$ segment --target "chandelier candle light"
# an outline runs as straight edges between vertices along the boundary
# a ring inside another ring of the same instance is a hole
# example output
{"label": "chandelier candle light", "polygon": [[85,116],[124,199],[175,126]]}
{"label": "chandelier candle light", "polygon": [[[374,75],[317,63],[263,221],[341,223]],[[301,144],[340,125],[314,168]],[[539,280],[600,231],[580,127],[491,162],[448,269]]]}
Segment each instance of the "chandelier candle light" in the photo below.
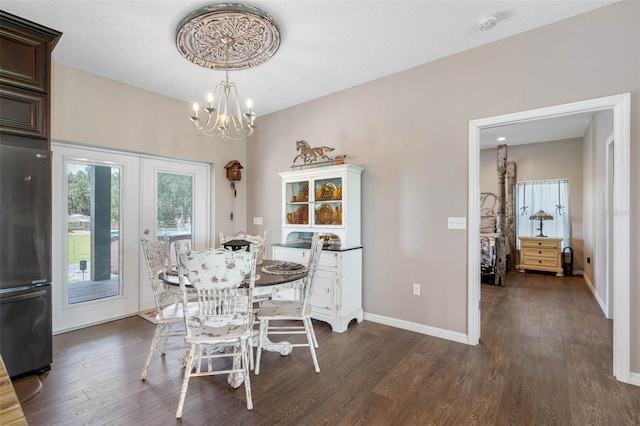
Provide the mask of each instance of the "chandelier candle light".
{"label": "chandelier candle light", "polygon": [[214,92],[207,95],[207,106],[203,107],[206,117],[199,117],[200,105],[193,103],[193,114],[190,118],[198,130],[207,135],[230,139],[242,139],[253,134],[255,127],[255,114],[252,108],[251,100],[247,100],[247,111],[243,114],[236,84],[229,80],[229,71],[250,68],[260,64],[271,58],[278,49],[280,41],[279,29],[276,21],[265,12],[255,7],[236,3],[220,3],[200,9],[184,18],[178,27],[176,38],[177,50],[187,59],[196,64],[206,68],[225,70],[225,79],[216,85]]}

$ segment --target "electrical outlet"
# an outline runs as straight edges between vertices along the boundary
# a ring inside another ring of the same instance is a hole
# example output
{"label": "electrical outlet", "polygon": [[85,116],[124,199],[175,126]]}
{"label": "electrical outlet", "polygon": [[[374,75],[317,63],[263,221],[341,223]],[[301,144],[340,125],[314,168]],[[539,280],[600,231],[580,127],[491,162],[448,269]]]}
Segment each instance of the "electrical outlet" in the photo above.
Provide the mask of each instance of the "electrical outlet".
{"label": "electrical outlet", "polygon": [[417,283],[413,283],[413,295],[418,296],[420,296],[421,285]]}

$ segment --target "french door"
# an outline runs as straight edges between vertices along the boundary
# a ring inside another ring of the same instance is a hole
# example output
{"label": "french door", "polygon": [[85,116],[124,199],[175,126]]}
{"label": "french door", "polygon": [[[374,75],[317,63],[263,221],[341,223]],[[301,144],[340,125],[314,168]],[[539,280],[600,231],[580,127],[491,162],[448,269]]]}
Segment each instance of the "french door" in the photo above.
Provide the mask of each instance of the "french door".
{"label": "french door", "polygon": [[190,243],[206,247],[210,233],[208,196],[209,166],[205,164],[163,160],[118,152],[53,143],[53,328],[56,333],[131,315],[154,305],[140,249],[140,239],[145,231],[152,236],[187,239]]}
{"label": "french door", "polygon": [[[144,237],[166,240],[169,244],[171,260],[175,265],[176,244],[188,244],[191,249],[201,250],[209,246],[210,225],[209,214],[209,165],[207,164],[148,158],[142,162],[141,181],[145,183],[141,196],[143,208],[140,213],[140,228]],[[140,270],[140,311],[154,307],[153,295],[148,280],[148,275],[143,266]]]}

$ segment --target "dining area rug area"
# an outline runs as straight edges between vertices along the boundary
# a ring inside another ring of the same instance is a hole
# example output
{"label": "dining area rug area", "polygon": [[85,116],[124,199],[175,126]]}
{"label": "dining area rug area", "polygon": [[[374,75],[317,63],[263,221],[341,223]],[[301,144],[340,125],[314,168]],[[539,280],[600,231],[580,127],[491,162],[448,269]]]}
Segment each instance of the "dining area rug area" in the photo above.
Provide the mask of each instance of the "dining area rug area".
{"label": "dining area rug area", "polygon": [[156,309],[152,309],[144,312],[139,312],[138,315],[139,316],[144,319],[154,324],[157,324],[156,317],[157,312]]}

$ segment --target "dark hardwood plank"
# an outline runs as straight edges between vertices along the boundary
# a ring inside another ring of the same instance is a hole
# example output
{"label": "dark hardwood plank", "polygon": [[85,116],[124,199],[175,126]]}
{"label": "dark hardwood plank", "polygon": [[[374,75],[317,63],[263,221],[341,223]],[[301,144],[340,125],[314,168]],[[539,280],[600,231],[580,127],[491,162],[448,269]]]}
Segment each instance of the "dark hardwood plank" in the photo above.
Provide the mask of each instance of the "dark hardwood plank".
{"label": "dark hardwood plank", "polygon": [[369,322],[351,325],[345,333],[333,333],[327,323],[313,322],[320,345],[318,352],[321,373],[315,374],[308,349],[296,348],[287,358],[273,353],[263,354],[260,376],[251,375],[254,410],[246,410],[244,388],[230,389],[224,376],[193,378],[189,386],[183,419],[177,423],[175,416],[183,369],[178,360],[183,351],[169,351],[165,357],[155,355],[145,382],[139,379],[155,326],[137,316],[54,336],[54,369],[41,376],[43,391],[22,406],[30,426],[59,424],[124,425],[207,424],[230,425],[525,425],[640,424],[640,388],[617,382],[612,376],[612,321],[606,320],[582,278],[516,273],[509,273],[507,287],[482,286],[482,343],[473,347]]}

